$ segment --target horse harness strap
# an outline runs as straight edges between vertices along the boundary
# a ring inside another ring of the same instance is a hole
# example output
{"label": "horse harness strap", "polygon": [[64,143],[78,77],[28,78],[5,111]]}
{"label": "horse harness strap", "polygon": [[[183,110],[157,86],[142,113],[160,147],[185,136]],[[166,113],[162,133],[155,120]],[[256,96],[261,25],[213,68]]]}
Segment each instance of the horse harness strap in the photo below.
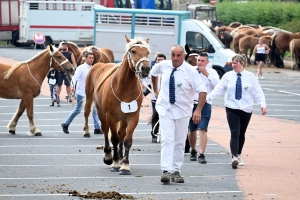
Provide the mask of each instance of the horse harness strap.
{"label": "horse harness strap", "polygon": [[63,71],[65,71],[65,69],[61,66],[68,62],[70,61],[66,58],[63,62],[59,63],[54,57],[54,55],[57,51],[57,49],[54,53],[53,51],[53,55],[49,49],[50,56],[51,56],[49,69],[50,67],[51,69],[52,61],[53,60],[60,66]]}
{"label": "horse harness strap", "polygon": [[[116,98],[117,99],[120,101],[121,104],[122,102],[116,95],[113,89],[112,85],[112,81],[114,77],[114,76],[119,69],[120,68],[119,66],[113,74],[110,82],[111,84],[110,83],[112,91],[112,92]],[[140,92],[138,96],[135,100],[137,101],[137,100],[140,96],[142,92],[141,93],[142,89],[142,86]],[[141,87],[141,84],[140,85]]]}
{"label": "horse harness strap", "polygon": [[24,62],[24,64],[26,64],[29,72],[31,76],[39,86],[40,88],[41,86],[41,85],[32,74],[29,67],[28,62]]}
{"label": "horse harness strap", "polygon": [[[147,59],[149,58],[143,57],[138,61],[136,62],[138,63],[134,63],[133,58],[132,60],[132,55],[130,53],[130,51],[128,51],[133,47],[138,46],[144,48],[148,48],[144,45],[140,44],[134,44],[136,45],[132,45],[131,47],[127,52],[129,66],[130,66],[130,62],[131,60],[131,64],[134,66],[135,70],[135,75],[139,81],[141,76],[140,74],[142,73],[141,70],[142,66],[141,65],[139,69],[139,67],[140,63],[144,61],[146,61],[151,62]],[[133,71],[131,68],[130,69]]]}

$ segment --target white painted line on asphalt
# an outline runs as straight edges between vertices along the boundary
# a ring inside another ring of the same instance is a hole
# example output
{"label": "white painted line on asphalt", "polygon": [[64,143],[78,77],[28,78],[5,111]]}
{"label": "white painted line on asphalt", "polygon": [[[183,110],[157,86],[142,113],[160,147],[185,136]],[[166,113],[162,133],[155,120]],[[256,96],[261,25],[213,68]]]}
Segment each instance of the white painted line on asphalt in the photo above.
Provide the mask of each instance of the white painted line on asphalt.
{"label": "white painted line on asphalt", "polygon": [[[284,112],[288,112],[286,111],[291,112],[299,112],[300,110],[300,109],[296,110],[291,110],[287,109],[281,110],[283,109],[273,109],[267,108],[268,112],[273,111]],[[260,109],[254,109],[252,110],[260,111]]]}
{"label": "white painted line on asphalt", "polygon": [[[54,111],[52,112],[34,112],[34,115],[39,114],[47,114],[51,113],[54,114],[65,113],[69,113],[72,111],[62,111],[56,112],[58,111]],[[16,113],[0,113],[0,115],[13,115]],[[26,112],[24,112],[23,115],[26,115]]]}
{"label": "white painted line on asphalt", "polygon": [[[128,193],[124,193],[120,192],[121,194],[128,195],[166,195],[170,195],[191,194],[226,194],[237,193],[241,193],[244,191],[205,191],[201,192],[144,192]],[[76,196],[69,195],[68,193],[64,194],[39,194],[33,193],[35,194],[10,194],[0,195],[0,197],[42,197],[61,196],[68,196],[76,198]],[[152,199],[151,197],[150,199]]]}
{"label": "white painted line on asphalt", "polygon": [[[97,164],[79,165],[75,165],[77,164],[71,165],[73,164],[63,165],[64,164],[58,165],[57,164],[49,165],[51,164],[47,165],[0,165],[0,167],[99,167],[108,166],[103,163],[104,164]],[[130,163],[130,166],[160,166],[160,163],[155,164],[151,163],[145,164],[147,163],[139,164]],[[231,162],[226,162],[228,163],[208,163],[204,165],[231,165]],[[197,166],[201,165],[197,162],[192,162],[194,163],[184,163],[184,166]],[[191,176],[194,177],[198,177],[196,176]],[[228,176],[230,176],[229,174]],[[1,181],[1,177],[0,179]]]}
{"label": "white painted line on asphalt", "polygon": [[[267,103],[267,106],[282,106],[295,107],[300,107],[300,104],[298,105],[282,104],[271,104]],[[269,110],[269,109],[268,108],[268,110]]]}
{"label": "white painted line on asphalt", "polygon": [[[289,102],[293,102],[296,101],[296,102],[300,101],[300,98],[299,100],[297,99],[280,99],[281,102],[287,102],[285,101]],[[267,98],[268,103],[270,101],[278,101],[277,97],[276,99]]]}
{"label": "white painted line on asphalt", "polygon": [[[0,178],[0,180],[55,180],[80,179],[127,179],[146,178],[146,179],[153,178],[157,178],[161,176],[137,176],[139,177],[133,176],[118,176],[114,177],[100,176],[102,177],[96,176],[92,176],[90,177],[36,177],[18,178]],[[214,176],[193,176],[190,178],[205,178],[222,177],[236,177],[233,175],[216,175]],[[112,173],[114,173],[113,171]]]}
{"label": "white painted line on asphalt", "polygon": [[277,116],[282,117],[284,116],[285,117],[300,117],[300,115],[268,115],[268,114],[265,116],[274,117],[279,117]]}
{"label": "white painted line on asphalt", "polygon": [[300,94],[299,93],[295,93],[282,90],[279,90],[271,88],[264,88],[262,89],[273,91],[280,92],[281,93],[293,95],[300,96]]}
{"label": "white painted line on asphalt", "polygon": [[[28,154],[24,154],[20,153],[18,154],[0,154],[0,157],[11,156],[96,156],[103,155],[103,153],[98,153],[88,154],[82,153],[78,154],[74,153],[75,154],[70,153],[62,154],[33,154],[35,153]],[[131,151],[130,156],[160,156],[160,153],[152,154],[137,154],[133,152],[137,152],[136,150],[132,150],[131,148],[130,153]],[[219,155],[228,154],[224,152],[225,153],[204,153],[206,154],[215,155]],[[99,151],[101,151],[100,149]]]}

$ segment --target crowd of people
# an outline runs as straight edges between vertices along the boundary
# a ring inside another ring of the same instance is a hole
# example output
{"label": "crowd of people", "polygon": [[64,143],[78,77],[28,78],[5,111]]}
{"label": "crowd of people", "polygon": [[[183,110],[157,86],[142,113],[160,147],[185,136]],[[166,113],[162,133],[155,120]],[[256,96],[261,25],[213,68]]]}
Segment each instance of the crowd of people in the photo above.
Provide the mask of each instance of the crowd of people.
{"label": "crowd of people", "polygon": [[[171,48],[171,60],[166,60],[165,54],[157,53],[154,60],[151,65],[151,70],[149,76],[143,80],[142,84],[143,88],[143,93],[145,97],[151,92],[152,115],[151,120],[151,132],[152,142],[158,142],[158,135],[161,139],[161,162],[160,166],[162,173],[160,182],[167,183],[171,182],[184,183],[184,179],[181,175],[181,168],[183,164],[184,158],[186,140],[187,136],[191,147],[190,157],[190,161],[197,161],[202,164],[208,163],[205,153],[208,140],[208,130],[209,122],[212,116],[212,101],[220,95],[224,95],[224,102],[228,125],[230,130],[230,136],[231,164],[234,169],[245,164],[242,158],[242,152],[245,142],[245,136],[252,114],[254,98],[261,107],[261,112],[264,116],[267,112],[265,97],[257,78],[259,75],[263,78],[260,70],[256,76],[245,69],[246,63],[246,56],[238,54],[232,58],[232,64],[233,70],[224,74],[221,80],[216,70],[214,70],[209,62],[208,54],[204,52],[200,53],[197,58],[197,66],[192,66],[184,61],[184,49],[181,45],[176,45]],[[74,91],[76,98],[76,104],[74,110],[70,113],[65,122],[61,124],[63,132],[69,134],[68,128],[75,117],[81,112],[85,95],[85,82],[87,74],[92,65],[94,57],[92,53],[86,53],[85,58],[85,63],[77,67],[72,53],[68,52],[67,45],[61,42],[61,49],[64,54],[74,66],[75,72],[72,78],[52,68],[47,75],[51,96],[51,107],[56,102],[58,107],[59,106],[62,81],[64,80],[68,95]],[[95,107],[93,110],[94,129],[94,133],[98,134],[102,133],[99,119]],[[269,49],[262,43],[262,39],[255,49],[257,54],[261,53],[263,54],[268,53]],[[264,61],[260,59],[260,55],[256,55],[259,68],[263,65]],[[199,156],[196,148],[198,131],[199,133]],[[259,50],[264,47],[265,51]]]}

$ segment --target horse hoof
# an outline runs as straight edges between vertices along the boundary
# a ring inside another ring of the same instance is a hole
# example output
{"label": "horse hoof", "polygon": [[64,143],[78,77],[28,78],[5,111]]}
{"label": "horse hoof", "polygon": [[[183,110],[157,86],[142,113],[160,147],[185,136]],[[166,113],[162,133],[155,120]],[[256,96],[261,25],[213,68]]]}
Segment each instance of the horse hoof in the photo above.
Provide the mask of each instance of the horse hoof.
{"label": "horse hoof", "polygon": [[127,170],[120,170],[119,174],[122,175],[131,175],[131,171]]}
{"label": "horse hoof", "polygon": [[91,133],[87,133],[83,135],[83,136],[87,138],[91,137],[90,134]]}
{"label": "horse hoof", "polygon": [[120,167],[112,167],[111,170],[111,172],[119,172]]}
{"label": "horse hoof", "polygon": [[9,130],[9,133],[14,134],[15,134],[15,131],[11,130]]}
{"label": "horse hoof", "polygon": [[33,136],[41,136],[43,135],[39,132],[40,133],[37,133]]}
{"label": "horse hoof", "polygon": [[111,165],[113,162],[112,158],[111,160],[105,160],[105,158],[103,158],[103,162],[107,165]]}

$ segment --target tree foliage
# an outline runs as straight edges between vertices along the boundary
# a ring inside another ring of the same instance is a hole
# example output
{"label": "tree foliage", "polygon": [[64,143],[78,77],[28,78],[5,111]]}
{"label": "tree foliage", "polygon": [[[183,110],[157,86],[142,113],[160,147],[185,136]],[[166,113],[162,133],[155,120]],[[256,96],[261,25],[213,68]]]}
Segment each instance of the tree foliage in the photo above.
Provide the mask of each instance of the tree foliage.
{"label": "tree foliage", "polygon": [[296,32],[300,32],[300,4],[292,2],[277,2],[267,0],[247,1],[230,1],[222,0],[216,5],[217,9],[217,13],[219,21],[222,21],[226,26],[233,22],[240,22],[243,24],[258,24],[262,26],[272,26],[282,28],[289,31]]}

